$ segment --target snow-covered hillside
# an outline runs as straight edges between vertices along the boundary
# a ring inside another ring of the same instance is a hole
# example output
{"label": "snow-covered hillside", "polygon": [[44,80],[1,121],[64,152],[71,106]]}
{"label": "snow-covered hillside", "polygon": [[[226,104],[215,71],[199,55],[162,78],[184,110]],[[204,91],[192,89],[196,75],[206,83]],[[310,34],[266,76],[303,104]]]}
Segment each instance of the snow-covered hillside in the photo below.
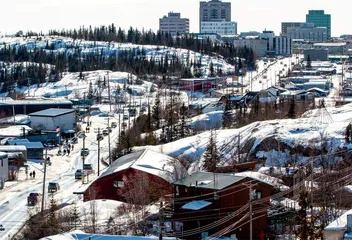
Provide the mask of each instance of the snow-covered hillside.
{"label": "snow-covered hillside", "polygon": [[[99,41],[88,41],[80,39],[74,40],[71,38],[47,36],[40,37],[31,37],[27,38],[21,37],[4,37],[0,38],[0,49],[6,46],[15,46],[17,49],[22,46],[26,46],[28,50],[38,49],[42,49],[48,53],[65,53],[68,55],[72,54],[75,50],[79,49],[82,55],[94,53],[104,53],[105,56],[113,55],[117,56],[120,51],[127,50],[131,50],[136,52],[141,52],[143,51],[148,59],[152,59],[157,62],[167,55],[171,60],[173,56],[176,56],[184,62],[201,62],[201,70],[203,75],[209,75],[209,70],[210,62],[212,62],[214,67],[220,69],[225,73],[234,71],[234,67],[226,62],[220,57],[212,57],[191,51],[184,49],[177,49],[164,46],[148,45],[140,45],[128,43],[103,42]],[[55,50],[46,49],[49,47],[47,46],[54,46]]]}
{"label": "snow-covered hillside", "polygon": [[[225,166],[232,163],[238,159],[238,146],[241,150],[241,161],[253,159],[266,159],[266,166],[283,166],[289,162],[304,162],[309,156],[320,154],[322,146],[324,148],[323,152],[328,154],[337,152],[346,149],[351,149],[352,145],[345,142],[345,132],[347,125],[352,121],[352,103],[341,107],[327,109],[332,118],[333,122],[324,124],[313,124],[315,115],[317,110],[310,111],[305,114],[303,118],[263,121],[253,123],[238,129],[220,130],[216,131],[217,146],[222,156],[222,162],[221,164]],[[190,171],[202,170],[202,158],[210,137],[210,132],[205,132],[198,135],[190,137],[162,145],[156,146],[146,146],[148,148],[165,153],[174,157],[182,157],[190,160],[194,163]]]}
{"label": "snow-covered hillside", "polygon": [[[150,92],[152,84],[144,81],[140,84],[136,84],[137,77],[133,75],[128,76],[129,74],[125,72],[115,72],[104,70],[99,70],[97,71],[82,72],[83,78],[82,80],[79,73],[64,73],[62,79],[57,82],[49,82],[40,84],[39,87],[37,85],[33,85],[28,88],[27,87],[17,88],[16,91],[21,92],[32,97],[68,97],[68,99],[83,99],[88,97],[89,87],[91,84],[94,96],[99,96],[107,98],[109,93],[108,86],[110,86],[110,93],[112,98],[119,97],[127,98],[129,93],[122,94],[124,86],[130,90],[128,91],[134,95],[143,95]],[[128,84],[128,78],[132,79],[132,84]]]}

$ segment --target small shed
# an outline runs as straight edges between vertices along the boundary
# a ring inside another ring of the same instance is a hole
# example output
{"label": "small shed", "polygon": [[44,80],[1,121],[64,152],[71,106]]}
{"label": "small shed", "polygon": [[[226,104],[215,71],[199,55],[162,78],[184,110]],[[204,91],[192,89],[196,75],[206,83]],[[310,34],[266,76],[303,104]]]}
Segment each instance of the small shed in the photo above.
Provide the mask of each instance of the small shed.
{"label": "small shed", "polygon": [[53,131],[57,129],[58,126],[61,130],[70,130],[74,128],[75,118],[75,110],[73,109],[64,109],[54,108],[50,108],[45,110],[44,110],[37,112],[36,112],[29,114],[29,115],[31,119],[31,127],[34,128],[38,128],[42,130],[46,130]]}
{"label": "small shed", "polygon": [[25,146],[21,145],[0,145],[0,152],[11,153],[21,153],[24,159],[27,159],[27,148]]}
{"label": "small shed", "polygon": [[25,146],[27,150],[27,158],[30,159],[42,160],[43,158],[43,153],[44,147],[42,143],[40,142],[27,142],[19,140],[12,140],[11,143],[12,145],[17,146]]}

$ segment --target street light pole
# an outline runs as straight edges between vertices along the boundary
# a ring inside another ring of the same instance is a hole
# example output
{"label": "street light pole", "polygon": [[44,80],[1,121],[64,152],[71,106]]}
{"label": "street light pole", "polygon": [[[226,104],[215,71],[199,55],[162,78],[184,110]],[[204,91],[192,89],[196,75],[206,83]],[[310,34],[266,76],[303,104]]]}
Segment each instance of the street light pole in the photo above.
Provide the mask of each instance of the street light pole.
{"label": "street light pole", "polygon": [[97,176],[99,176],[100,172],[100,128],[98,128],[98,133],[97,137],[98,145],[98,167]]}
{"label": "street light pole", "polygon": [[108,117],[108,132],[109,130],[108,139],[108,143],[109,157],[109,165],[111,165],[111,153],[110,138],[110,120],[109,122],[110,117]]}
{"label": "street light pole", "polygon": [[82,171],[84,169],[85,159],[85,151],[84,153],[85,149],[85,140],[86,136],[84,131],[83,136],[83,146],[82,150],[84,151],[81,151],[82,161],[83,165],[82,163]]}
{"label": "street light pole", "polygon": [[45,191],[45,187],[46,173],[46,167],[47,163],[46,165],[47,155],[47,147],[45,150],[44,168],[43,183],[42,196],[41,211],[42,214],[44,210]]}

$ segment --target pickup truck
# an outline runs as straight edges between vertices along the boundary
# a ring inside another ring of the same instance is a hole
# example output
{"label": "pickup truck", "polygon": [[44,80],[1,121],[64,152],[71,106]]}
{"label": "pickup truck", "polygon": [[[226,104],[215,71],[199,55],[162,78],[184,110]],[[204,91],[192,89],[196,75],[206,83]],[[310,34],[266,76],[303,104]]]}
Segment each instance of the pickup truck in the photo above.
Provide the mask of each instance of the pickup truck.
{"label": "pickup truck", "polygon": [[32,206],[36,205],[40,200],[41,202],[41,197],[42,197],[40,193],[30,193],[28,197],[27,198],[27,202],[28,206]]}

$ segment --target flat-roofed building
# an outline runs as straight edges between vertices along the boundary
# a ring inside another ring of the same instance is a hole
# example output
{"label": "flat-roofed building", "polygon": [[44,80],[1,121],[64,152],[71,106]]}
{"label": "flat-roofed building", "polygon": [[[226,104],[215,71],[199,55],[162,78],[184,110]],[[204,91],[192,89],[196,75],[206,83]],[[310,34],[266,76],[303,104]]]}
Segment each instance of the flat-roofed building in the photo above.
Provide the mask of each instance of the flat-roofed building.
{"label": "flat-roofed building", "polygon": [[237,24],[236,22],[218,21],[214,21],[210,22],[206,21],[205,22],[201,22],[201,28],[200,32],[203,33],[215,33],[221,35],[237,35]]}
{"label": "flat-roofed building", "polygon": [[180,35],[189,33],[189,22],[190,22],[188,18],[181,18],[181,14],[179,13],[170,12],[169,11],[168,16],[164,16],[164,17],[159,19],[159,31],[164,32],[170,33],[171,35],[175,36],[178,34]]}

